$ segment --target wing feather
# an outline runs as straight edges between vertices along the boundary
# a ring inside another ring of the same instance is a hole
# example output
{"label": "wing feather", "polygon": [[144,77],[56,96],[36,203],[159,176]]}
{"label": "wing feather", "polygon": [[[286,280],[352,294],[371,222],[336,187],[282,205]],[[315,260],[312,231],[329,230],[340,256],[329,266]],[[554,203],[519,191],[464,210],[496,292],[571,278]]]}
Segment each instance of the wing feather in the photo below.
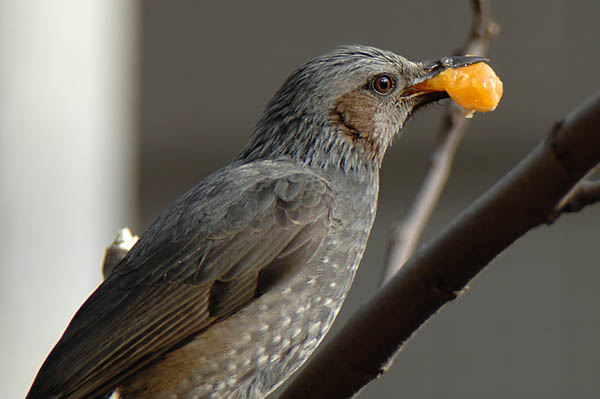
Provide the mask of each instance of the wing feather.
{"label": "wing feather", "polygon": [[[247,179],[229,180],[225,173],[190,191],[161,216],[109,277],[82,306],[40,370],[28,395],[28,399],[55,398],[65,399],[105,397],[123,380],[141,368],[146,367],[177,346],[183,344],[211,324],[229,315],[301,267],[315,252],[329,228],[334,199],[327,182],[314,174],[302,173],[256,178],[249,171]],[[224,196],[228,201],[217,201]]]}

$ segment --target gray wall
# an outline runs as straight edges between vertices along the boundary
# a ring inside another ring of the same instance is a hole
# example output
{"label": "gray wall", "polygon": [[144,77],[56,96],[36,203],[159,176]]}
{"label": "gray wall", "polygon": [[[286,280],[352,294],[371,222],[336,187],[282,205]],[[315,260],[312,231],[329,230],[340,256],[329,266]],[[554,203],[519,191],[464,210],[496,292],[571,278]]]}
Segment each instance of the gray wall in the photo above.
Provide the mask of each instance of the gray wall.
{"label": "gray wall", "polygon": [[[306,60],[342,43],[363,43],[389,49],[416,60],[448,55],[465,38],[470,22],[469,1],[368,1],[248,3],[221,2],[217,5],[187,1],[148,1],[143,4],[141,103],[141,220],[144,227],[171,200],[215,169],[228,163],[245,142],[265,103],[293,69]],[[402,397],[498,398],[511,397],[593,397],[600,349],[596,343],[600,320],[597,308],[596,280],[600,277],[596,247],[600,234],[600,206],[565,217],[553,226],[536,229],[505,252],[473,283],[468,293],[445,308],[410,340],[387,375],[361,392],[360,398]],[[494,1],[494,16],[502,30],[488,54],[504,83],[505,95],[497,111],[486,115],[477,115],[458,155],[452,178],[425,236],[431,237],[528,152],[566,111],[600,88],[598,39],[600,35],[600,2],[543,1],[539,2]],[[379,214],[357,280],[338,321],[343,320],[376,290],[381,276],[386,239],[391,220],[400,216],[421,176],[439,124],[442,106],[434,106],[416,115],[387,155],[383,171]]]}
{"label": "gray wall", "polygon": [[135,125],[134,75],[136,20],[135,3],[118,0],[58,0],[50,2],[37,0],[0,1],[0,360],[0,396],[4,398],[23,398],[43,360],[61,334],[75,311],[101,280],[100,265],[105,247],[121,224],[131,222],[135,199],[136,159],[132,154],[136,146]]}

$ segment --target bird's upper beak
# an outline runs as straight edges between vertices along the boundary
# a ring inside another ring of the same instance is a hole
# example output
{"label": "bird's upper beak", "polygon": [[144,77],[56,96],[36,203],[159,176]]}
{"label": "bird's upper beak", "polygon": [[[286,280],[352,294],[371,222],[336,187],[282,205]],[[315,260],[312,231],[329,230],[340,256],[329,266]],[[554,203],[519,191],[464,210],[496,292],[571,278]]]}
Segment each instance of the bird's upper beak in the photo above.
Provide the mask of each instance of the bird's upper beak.
{"label": "bird's upper beak", "polygon": [[465,56],[446,57],[436,60],[426,61],[417,63],[419,71],[408,84],[409,87],[430,79],[436,76],[446,69],[454,69],[482,62],[488,62],[489,59],[477,56]]}

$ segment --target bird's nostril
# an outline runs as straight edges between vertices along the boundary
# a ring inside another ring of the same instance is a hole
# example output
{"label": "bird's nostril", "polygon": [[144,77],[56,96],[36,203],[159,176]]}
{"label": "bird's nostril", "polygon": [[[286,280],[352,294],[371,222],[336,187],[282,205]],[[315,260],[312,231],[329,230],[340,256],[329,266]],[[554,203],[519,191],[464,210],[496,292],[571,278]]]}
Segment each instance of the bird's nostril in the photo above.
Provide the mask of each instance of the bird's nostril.
{"label": "bird's nostril", "polygon": [[445,57],[441,59],[440,59],[439,63],[441,64],[439,66],[447,67],[445,68],[452,67],[454,64],[453,59],[449,57]]}

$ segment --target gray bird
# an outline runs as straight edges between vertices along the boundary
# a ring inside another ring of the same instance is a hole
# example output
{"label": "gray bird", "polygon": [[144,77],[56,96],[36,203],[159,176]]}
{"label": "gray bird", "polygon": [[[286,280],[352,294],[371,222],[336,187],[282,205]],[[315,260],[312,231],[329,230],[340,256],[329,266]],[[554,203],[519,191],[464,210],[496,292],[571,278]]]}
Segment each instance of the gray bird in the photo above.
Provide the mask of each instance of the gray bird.
{"label": "gray bird", "polygon": [[329,329],[349,289],[362,256],[376,212],[379,183],[379,171],[385,151],[410,115],[420,106],[447,97],[446,93],[422,93],[410,87],[447,69],[484,61],[478,57],[448,57],[437,61],[414,63],[393,53],[366,46],[345,46],[305,63],[290,76],[268,104],[247,145],[229,166],[217,171],[174,202],[152,224],[117,267],[80,308],[42,366],[26,399],[96,399],[109,397],[114,390],[122,399],[203,398],[264,398],[291,375],[311,355]]}

